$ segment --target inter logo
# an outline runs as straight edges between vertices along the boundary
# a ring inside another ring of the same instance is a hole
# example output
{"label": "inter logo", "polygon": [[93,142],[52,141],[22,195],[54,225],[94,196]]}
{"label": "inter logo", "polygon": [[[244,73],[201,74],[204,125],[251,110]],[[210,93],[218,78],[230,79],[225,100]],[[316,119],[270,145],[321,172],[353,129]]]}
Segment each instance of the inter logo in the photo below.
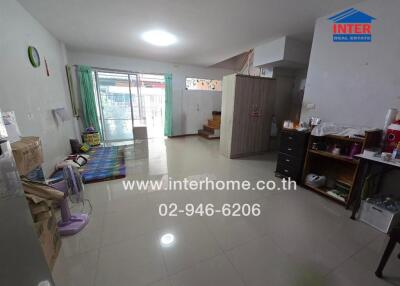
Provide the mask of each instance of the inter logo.
{"label": "inter logo", "polygon": [[332,26],[333,38],[333,42],[371,42],[372,40],[371,25],[373,20],[377,20],[375,18],[353,8],[351,8],[329,18],[327,19],[333,22]]}

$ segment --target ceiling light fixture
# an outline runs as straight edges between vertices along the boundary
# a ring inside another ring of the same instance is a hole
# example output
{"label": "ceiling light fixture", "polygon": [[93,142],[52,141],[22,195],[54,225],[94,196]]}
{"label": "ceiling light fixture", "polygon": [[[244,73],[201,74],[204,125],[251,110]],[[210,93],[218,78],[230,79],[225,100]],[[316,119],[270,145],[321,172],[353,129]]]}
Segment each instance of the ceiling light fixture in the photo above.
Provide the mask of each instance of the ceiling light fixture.
{"label": "ceiling light fixture", "polygon": [[142,39],[147,42],[153,45],[158,46],[169,46],[177,42],[177,37],[172,34],[168,32],[161,30],[152,30],[150,31],[144,32],[142,35]]}
{"label": "ceiling light fixture", "polygon": [[174,244],[175,240],[175,236],[174,235],[170,233],[167,233],[163,235],[160,240],[161,246],[166,247],[168,247]]}

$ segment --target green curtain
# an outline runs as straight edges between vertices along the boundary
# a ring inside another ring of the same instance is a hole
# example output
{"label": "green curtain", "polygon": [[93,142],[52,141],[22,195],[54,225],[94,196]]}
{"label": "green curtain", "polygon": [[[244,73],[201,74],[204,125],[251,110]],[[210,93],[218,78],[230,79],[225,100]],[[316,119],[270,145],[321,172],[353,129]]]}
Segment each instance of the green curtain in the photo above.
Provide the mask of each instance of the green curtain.
{"label": "green curtain", "polygon": [[84,128],[90,127],[94,127],[97,131],[101,133],[96,106],[95,96],[93,84],[92,73],[92,69],[87,66],[78,66],[77,71],[79,80],[80,88],[80,93],[82,102],[84,119],[83,117]]}
{"label": "green curtain", "polygon": [[166,74],[164,75],[165,79],[165,116],[164,135],[167,136],[172,136],[172,98],[173,94],[172,83],[172,74]]}

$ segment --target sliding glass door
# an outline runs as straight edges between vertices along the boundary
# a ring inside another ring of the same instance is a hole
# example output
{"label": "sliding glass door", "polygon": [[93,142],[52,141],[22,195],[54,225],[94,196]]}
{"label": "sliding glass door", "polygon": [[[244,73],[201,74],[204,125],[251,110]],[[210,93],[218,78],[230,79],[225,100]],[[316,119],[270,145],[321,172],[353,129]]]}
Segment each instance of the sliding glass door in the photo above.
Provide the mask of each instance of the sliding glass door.
{"label": "sliding glass door", "polygon": [[133,126],[132,121],[133,117],[132,104],[132,94],[130,86],[130,77],[138,78],[134,75],[104,72],[96,72],[97,86],[98,90],[100,113],[105,141],[118,141],[131,140],[134,138],[133,133]]}
{"label": "sliding glass door", "polygon": [[96,70],[94,73],[95,85],[97,89],[98,97],[97,101],[101,124],[105,141],[125,141],[135,139],[135,127],[146,127],[147,138],[152,138],[163,137],[164,124],[165,90],[164,76],[147,74],[123,73]]}

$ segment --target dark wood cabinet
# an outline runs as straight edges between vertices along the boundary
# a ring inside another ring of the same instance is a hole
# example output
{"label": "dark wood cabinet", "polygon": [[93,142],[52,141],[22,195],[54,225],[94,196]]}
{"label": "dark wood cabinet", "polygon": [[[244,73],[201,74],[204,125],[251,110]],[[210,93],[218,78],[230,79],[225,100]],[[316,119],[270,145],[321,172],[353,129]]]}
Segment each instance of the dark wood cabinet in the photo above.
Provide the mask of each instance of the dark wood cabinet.
{"label": "dark wood cabinet", "polygon": [[302,173],[305,156],[307,149],[308,140],[310,132],[302,132],[294,130],[289,130],[285,129],[280,132],[280,143],[276,171],[276,176],[289,177],[297,181],[297,182],[301,182]]}

